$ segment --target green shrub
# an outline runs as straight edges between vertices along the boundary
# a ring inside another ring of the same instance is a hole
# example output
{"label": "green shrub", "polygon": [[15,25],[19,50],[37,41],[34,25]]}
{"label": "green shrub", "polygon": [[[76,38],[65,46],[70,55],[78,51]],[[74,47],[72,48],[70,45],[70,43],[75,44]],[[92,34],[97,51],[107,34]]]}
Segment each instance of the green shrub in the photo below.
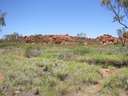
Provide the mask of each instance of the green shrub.
{"label": "green shrub", "polygon": [[85,67],[84,65],[82,69],[82,67],[79,69],[75,71],[77,72],[74,72],[74,79],[76,79],[76,81],[80,82],[87,85],[93,84],[97,84],[98,80],[102,79],[101,78],[101,75],[99,73],[99,69],[98,71],[99,68],[95,66],[90,66],[86,65]]}
{"label": "green shrub", "polygon": [[64,52],[59,53],[57,58],[60,60],[67,60],[65,61],[75,60],[75,56],[76,57],[74,53],[73,55],[73,52],[66,51]]}
{"label": "green shrub", "polygon": [[92,52],[92,49],[91,49],[87,47],[78,47],[76,48],[72,51],[76,54],[80,55],[84,55]]}
{"label": "green shrub", "polygon": [[30,46],[31,47],[28,47],[25,51],[25,56],[29,58],[40,56],[42,52],[41,49],[37,48],[34,48]]}
{"label": "green shrub", "polygon": [[119,90],[128,90],[128,68],[123,68],[125,69],[121,69],[119,73],[112,76],[107,79],[106,78],[103,82],[103,87],[101,91],[101,94],[104,94],[101,96],[108,96],[108,94],[111,94],[111,96],[119,96]]}

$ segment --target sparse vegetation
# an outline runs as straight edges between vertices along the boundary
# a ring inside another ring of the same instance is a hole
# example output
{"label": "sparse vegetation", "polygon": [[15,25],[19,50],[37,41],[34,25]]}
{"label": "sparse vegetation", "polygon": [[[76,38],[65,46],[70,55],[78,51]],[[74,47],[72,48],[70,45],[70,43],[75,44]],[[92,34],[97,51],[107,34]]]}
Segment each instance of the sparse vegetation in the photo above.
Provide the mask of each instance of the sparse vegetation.
{"label": "sparse vegetation", "polygon": [[119,70],[119,73],[109,77],[109,78],[103,81],[103,87],[101,91],[102,94],[105,94],[101,96],[108,96],[108,94],[112,95],[113,96],[123,96],[120,94],[124,94],[119,92],[124,92],[121,90],[125,90],[126,91],[123,91],[127,93],[128,87],[128,76],[127,78],[128,74],[128,69],[127,68],[123,68]]}
{"label": "sparse vegetation", "polygon": [[[127,64],[128,57],[126,53],[127,49],[127,47],[122,47],[124,48],[123,50],[121,46],[107,46],[100,48],[99,49],[100,46],[95,47],[80,45],[78,46],[74,45],[71,50],[70,46],[61,45],[55,45],[51,47],[51,45],[29,44],[18,44],[15,46],[11,46],[11,42],[9,46],[3,46],[1,42],[0,55],[0,71],[4,76],[4,81],[0,82],[0,92],[1,96],[14,96],[11,94],[16,94],[16,96],[18,95],[25,96],[25,94],[32,94],[35,96],[34,94],[38,93],[38,95],[43,96],[64,96],[62,95],[68,96],[68,94],[79,92],[82,94],[81,92],[88,87],[95,86],[100,83],[102,87],[101,90],[96,93],[101,95],[102,96],[108,96],[108,94],[112,94],[112,96],[121,96],[119,93],[120,88],[124,93],[128,89],[127,80],[127,74],[128,76],[127,68],[128,67],[124,68],[120,65],[119,74],[115,75],[113,75],[107,78],[103,78],[101,72],[100,74],[100,69],[105,68],[103,67],[110,69],[114,68],[118,68],[118,66],[113,64],[117,63],[121,64],[123,63],[120,63],[125,61],[126,66]],[[93,96],[92,93],[87,93],[91,95],[88,96]],[[35,55],[35,51],[36,53],[37,51],[36,56]],[[39,50],[39,54],[37,54],[38,52]],[[34,58],[30,58],[31,57],[35,57]],[[83,94],[87,94],[86,92]]]}
{"label": "sparse vegetation", "polygon": [[42,52],[43,51],[39,49],[41,48],[34,48],[31,46],[30,46],[26,48],[25,52],[25,56],[29,58],[34,57],[40,56]]}
{"label": "sparse vegetation", "polygon": [[[9,14],[7,18],[8,22],[5,22],[6,13],[0,10],[0,31],[4,26],[8,25],[6,31],[12,30],[10,31],[14,33],[1,34],[0,37],[0,96],[128,96],[128,21],[128,0],[101,0],[101,4],[113,13],[113,22],[116,22],[123,27],[121,27],[117,30],[118,34],[117,33],[118,37],[110,35],[112,31],[113,33],[112,27],[114,28],[119,27],[106,22],[106,18],[107,14],[99,14],[99,12],[105,13],[103,10],[98,10],[100,6],[94,6],[97,4],[97,0],[82,0],[84,1],[77,0],[73,2],[75,0],[51,0],[50,2],[47,0],[39,0],[32,2],[25,0],[22,1],[14,0],[14,2],[6,0],[2,0],[0,3],[1,8],[9,11]],[[86,33],[82,32],[76,35],[73,33],[81,31],[88,32],[89,37],[87,37]],[[110,32],[104,33],[100,30],[108,31]],[[94,37],[99,34],[104,34],[97,37]],[[37,32],[45,33],[43,34],[38,34]],[[19,30],[20,34],[16,33]],[[15,3],[16,6],[12,5]],[[56,34],[49,34],[54,33]]]}

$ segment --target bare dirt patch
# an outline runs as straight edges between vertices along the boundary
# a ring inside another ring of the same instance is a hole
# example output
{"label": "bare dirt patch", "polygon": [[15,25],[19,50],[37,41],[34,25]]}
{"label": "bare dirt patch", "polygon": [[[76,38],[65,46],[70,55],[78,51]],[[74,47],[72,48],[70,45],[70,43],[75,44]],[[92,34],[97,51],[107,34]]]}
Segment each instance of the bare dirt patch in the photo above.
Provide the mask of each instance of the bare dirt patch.
{"label": "bare dirt patch", "polygon": [[0,81],[3,81],[4,80],[4,76],[1,72],[0,74]]}

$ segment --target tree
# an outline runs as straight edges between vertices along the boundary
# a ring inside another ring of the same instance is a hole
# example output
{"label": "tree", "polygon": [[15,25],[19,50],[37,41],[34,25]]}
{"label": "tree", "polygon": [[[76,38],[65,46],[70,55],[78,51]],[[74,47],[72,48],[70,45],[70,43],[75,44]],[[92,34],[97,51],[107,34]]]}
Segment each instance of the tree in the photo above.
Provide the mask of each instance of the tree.
{"label": "tree", "polygon": [[128,31],[127,31],[123,33],[123,37],[125,42],[125,45],[128,39]]}
{"label": "tree", "polygon": [[5,40],[12,41],[17,41],[18,40],[18,36],[19,38],[20,36],[18,33],[14,32],[11,34],[5,35]]}
{"label": "tree", "polygon": [[1,11],[0,9],[0,30],[1,28],[1,27],[6,26],[5,19],[5,17],[6,13]]}
{"label": "tree", "polygon": [[125,46],[125,40],[123,36],[123,35],[126,31],[125,28],[121,28],[123,29],[118,29],[117,32],[119,38],[122,45],[123,46]]}
{"label": "tree", "polygon": [[128,39],[128,31],[124,33],[123,36],[124,38]]}
{"label": "tree", "polygon": [[128,0],[101,0],[102,5],[109,9],[109,10],[113,12],[114,16],[113,17],[113,21],[116,22],[117,22],[122,25],[122,27],[126,28],[127,30],[128,28]]}
{"label": "tree", "polygon": [[120,40],[122,45],[125,46],[126,42],[128,38],[128,31],[124,28],[120,29],[117,30],[118,36]]}
{"label": "tree", "polygon": [[78,33],[77,36],[81,38],[85,38],[86,37],[86,33],[82,32],[80,33]]}

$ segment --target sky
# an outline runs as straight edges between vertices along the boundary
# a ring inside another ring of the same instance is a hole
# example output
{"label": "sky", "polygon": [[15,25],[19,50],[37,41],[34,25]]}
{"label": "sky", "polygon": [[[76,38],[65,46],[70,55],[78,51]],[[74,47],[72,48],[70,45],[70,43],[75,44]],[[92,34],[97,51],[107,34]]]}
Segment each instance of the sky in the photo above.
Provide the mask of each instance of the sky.
{"label": "sky", "polygon": [[117,24],[112,22],[112,13],[100,4],[100,0],[0,0],[0,9],[5,12],[7,13],[5,18],[6,22],[6,27],[3,28],[1,33],[0,34],[1,36],[15,32],[16,32],[22,35],[41,34],[45,34],[43,35],[50,34],[63,34],[61,35],[67,34],[72,35],[76,35],[81,32],[86,33],[87,37],[96,37],[103,34],[109,34],[114,36],[118,35],[117,34],[116,30],[120,28],[121,26]]}

